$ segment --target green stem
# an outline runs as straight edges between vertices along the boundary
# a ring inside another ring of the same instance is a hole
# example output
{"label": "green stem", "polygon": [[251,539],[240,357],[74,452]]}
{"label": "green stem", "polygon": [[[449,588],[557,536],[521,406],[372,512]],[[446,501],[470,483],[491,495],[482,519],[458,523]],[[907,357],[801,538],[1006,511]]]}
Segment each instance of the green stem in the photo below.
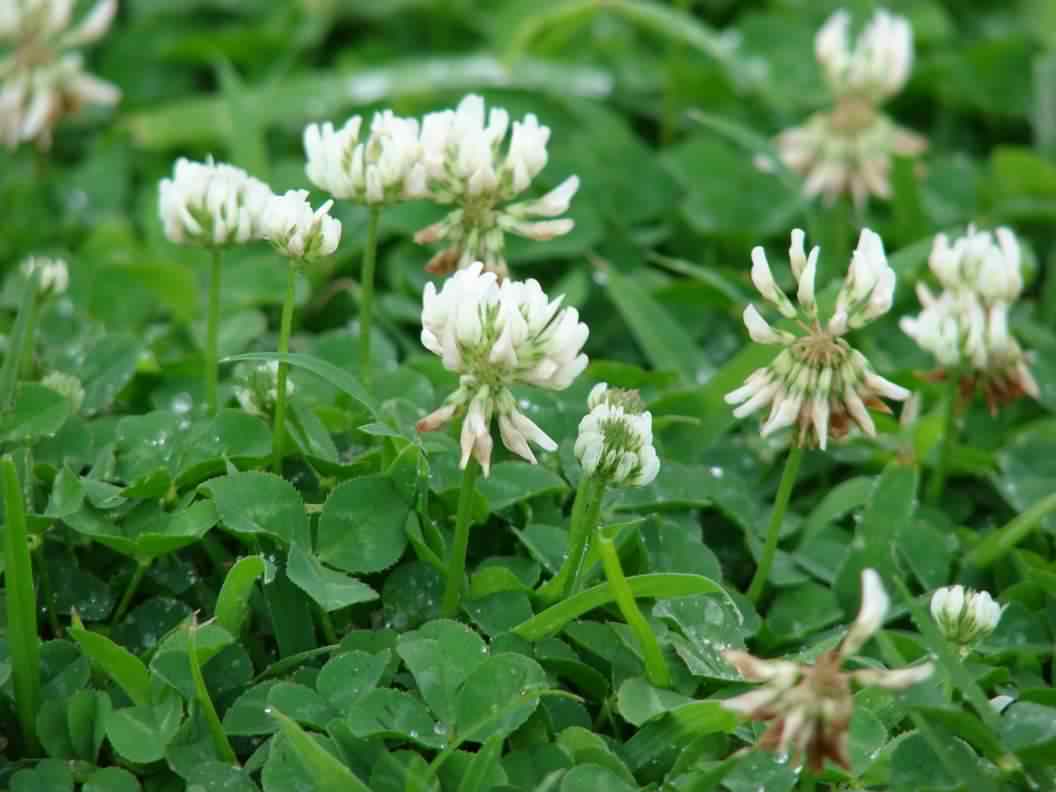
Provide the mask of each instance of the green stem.
{"label": "green stem", "polygon": [[190,672],[195,686],[196,700],[200,707],[204,716],[217,753],[223,761],[233,765],[238,765],[237,757],[226,735],[221,721],[213,704],[204,680],[197,654],[197,625],[195,622],[188,631],[188,655]]}
{"label": "green stem", "polygon": [[220,301],[222,263],[221,250],[215,247],[212,251],[207,321],[206,356],[206,389],[207,401],[210,414],[215,415],[219,410],[218,379]]}
{"label": "green stem", "polygon": [[794,444],[789,451],[771,515],[764,550],[755,574],[748,589],[747,596],[753,603],[757,603],[765,587],[776,553],[782,523],[798,473],[803,454],[803,448]]}
{"label": "green stem", "polygon": [[21,377],[28,380],[34,379],[35,336],[41,305],[40,299],[34,299],[30,303],[27,315],[23,345],[19,355]]}
{"label": "green stem", "polygon": [[[276,389],[276,398],[272,444],[273,462],[273,470],[278,475],[282,475],[283,448],[285,436],[285,420],[287,401],[288,364],[284,361],[280,361],[277,368]],[[280,354],[285,355],[289,352],[289,340],[292,329],[297,268],[291,264],[288,269],[287,287],[282,310],[278,350]]]}
{"label": "green stem", "polygon": [[538,590],[537,596],[544,605],[551,605],[563,599],[578,586],[589,539],[598,521],[605,483],[602,479],[584,475],[578,486],[571,517],[568,542],[568,552],[557,574]]}
{"label": "green stem", "polygon": [[361,282],[361,295],[359,331],[360,335],[360,356],[361,376],[364,382],[369,382],[371,358],[371,336],[377,239],[377,234],[381,210],[381,206],[370,206],[369,213],[366,246],[362,265]]}
{"label": "green stem", "polygon": [[0,372],[0,411],[10,410],[14,406],[17,381],[22,365],[21,361],[26,355],[27,348],[32,348],[33,341],[32,334],[29,329],[34,324],[32,315],[36,312],[37,289],[37,277],[27,277],[15,322],[8,339],[8,353],[5,357]]}
{"label": "green stem", "polygon": [[34,756],[40,750],[34,726],[40,703],[40,642],[37,624],[36,599],[22,492],[16,468],[10,456],[5,456],[0,462],[0,469],[2,473],[5,510],[4,539],[5,543],[8,650],[10,654],[16,709],[27,753]]}
{"label": "green stem", "polygon": [[816,785],[816,777],[814,773],[806,767],[804,767],[801,772],[798,788],[801,792],[814,792]]}
{"label": "green stem", "polygon": [[1002,557],[1040,525],[1043,518],[1056,510],[1056,492],[1037,502],[1027,510],[1019,514],[1005,525],[985,538],[968,556],[968,563],[979,568],[985,568]]}
{"label": "green stem", "polygon": [[337,634],[333,620],[329,612],[319,605],[318,610],[319,619],[323,634],[327,644],[334,645],[339,643]]}
{"label": "green stem", "polygon": [[150,561],[137,561],[137,567],[125,590],[123,595],[114,613],[111,624],[116,625],[120,622],[127,612],[134,596],[138,589],[146,572],[150,565]]}
{"label": "green stem", "polygon": [[465,567],[474,498],[475,484],[480,468],[475,458],[471,457],[464,471],[457,512],[454,539],[448,560],[446,582],[443,598],[442,612],[445,618],[454,618],[458,613],[465,573]]}
{"label": "green stem", "polygon": [[595,537],[608,583],[623,617],[638,639],[642,651],[647,677],[654,686],[666,688],[671,686],[671,676],[666,662],[654,632],[638,607],[633,593],[624,574],[613,539],[604,529],[596,533]]}
{"label": "green stem", "polygon": [[929,503],[934,504],[938,503],[943,493],[952,455],[956,433],[956,407],[960,386],[960,374],[956,371],[952,371],[944,404],[944,419],[942,441],[937,465],[929,482],[928,497]]}

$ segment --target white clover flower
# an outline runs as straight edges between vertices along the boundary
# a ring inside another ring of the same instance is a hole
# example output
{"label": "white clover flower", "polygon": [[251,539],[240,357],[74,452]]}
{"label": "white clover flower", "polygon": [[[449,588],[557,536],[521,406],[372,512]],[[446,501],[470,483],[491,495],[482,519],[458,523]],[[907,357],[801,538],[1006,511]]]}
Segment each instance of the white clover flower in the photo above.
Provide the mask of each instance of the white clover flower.
{"label": "white clover flower", "polygon": [[966,234],[951,243],[943,233],[936,237],[929,262],[931,269],[945,289],[937,297],[925,284],[917,284],[917,294],[923,308],[919,315],[901,318],[900,329],[935,357],[941,368],[932,378],[960,377],[962,393],[971,394],[978,386],[993,414],[1000,405],[1025,395],[1038,399],[1040,391],[1028,365],[1027,356],[1008,329],[1008,311],[1023,289],[1019,246],[1013,233],[1008,228],[998,228],[993,235],[970,228]]}
{"label": "white clover flower", "polygon": [[176,243],[213,247],[246,242],[259,237],[264,211],[272,197],[270,188],[241,169],[224,163],[200,163],[181,158],[175,162],[173,178],[161,180],[159,188],[159,211],[166,237]]}
{"label": "white clover flower", "polygon": [[[237,384],[235,390],[235,395],[241,407],[249,414],[264,417],[270,416],[274,410],[277,399],[277,381],[279,364],[276,360],[262,363],[241,368],[236,374]],[[293,380],[286,378],[286,395],[291,396],[296,390]]]}
{"label": "white clover flower", "polygon": [[67,398],[74,414],[78,413],[85,397],[85,391],[79,378],[59,371],[52,371],[42,379],[41,384]]}
{"label": "white clover flower", "polygon": [[592,389],[588,399],[589,413],[581,420],[574,452],[586,476],[598,476],[615,485],[642,486],[652,483],[659,471],[660,462],[653,444],[651,413],[644,410],[637,393],[633,391],[610,390],[606,383],[600,383]]}
{"label": "white clover flower", "polygon": [[332,123],[312,124],[305,128],[303,140],[307,158],[306,174],[310,181],[336,198],[347,199],[370,205],[382,205],[425,196],[426,190],[425,167],[421,161],[418,120],[394,115],[390,109],[374,115],[368,136],[362,142],[359,137],[364,120],[359,116],[352,117],[339,129],[335,129]]}
{"label": "white clover flower", "polygon": [[100,0],[81,22],[71,28],[74,0],[7,0],[0,4],[0,44],[8,44],[12,51],[0,63],[0,140],[9,147],[34,140],[43,150],[50,146],[53,129],[63,116],[77,112],[85,104],[114,105],[120,100],[118,87],[85,72],[81,55],[75,49],[98,40],[108,31],[117,9],[117,0]]}
{"label": "white clover flower", "polygon": [[433,273],[445,273],[482,261],[487,269],[506,276],[505,232],[537,240],[546,240],[569,233],[575,225],[571,219],[563,218],[580,183],[574,175],[541,198],[512,204],[506,203],[526,190],[548,161],[546,146],[551,132],[532,113],[513,123],[507,146],[503,145],[511,125],[507,111],[494,107],[486,116],[483,98],[469,94],[455,109],[429,114],[422,120],[421,145],[429,198],[438,203],[457,207],[443,220],[419,231],[414,239],[422,245],[446,239],[450,246],[436,255],[426,268]]}
{"label": "white clover flower", "polygon": [[880,8],[874,14],[852,47],[849,40],[850,15],[844,10],[835,12],[818,32],[815,41],[815,54],[834,96],[843,97],[850,95],[866,99],[875,104],[879,104],[899,92],[909,78],[913,57],[912,30],[908,20]]}
{"label": "white clover flower", "polygon": [[931,614],[946,639],[965,647],[992,633],[999,623],[1003,609],[986,591],[978,591],[958,585],[936,589],[931,600]]}
{"label": "white clover flower", "polygon": [[535,280],[498,282],[497,276],[478,262],[447,279],[439,293],[431,282],[424,287],[421,343],[441,358],[446,369],[461,374],[459,388],[446,400],[445,405],[417,423],[419,431],[433,431],[465,411],[461,436],[462,468],[473,455],[488,475],[492,445],[490,426],[492,418],[497,416],[503,442],[510,451],[533,463],[537,461],[528,443],[552,452],[556,447],[554,441],[520,411],[508,387],[517,384],[527,384],[555,391],[566,389],[587,365],[587,357],[580,352],[590,332],[573,307],[561,307],[562,298],[550,300]]}
{"label": "white clover flower", "polygon": [[798,309],[776,285],[762,247],[752,249],[752,280],[761,294],[789,319],[797,319],[802,333],[773,329],[751,304],[744,310],[744,321],[753,340],[763,344],[777,344],[785,347],[769,365],[750,374],[744,385],[725,396],[727,404],[738,405],[733,414],[740,419],[769,404],[771,410],[761,429],[764,437],[782,428],[798,424],[798,445],[816,445],[826,449],[828,437],[844,437],[852,421],[870,436],[875,436],[875,426],[867,408],[889,411],[880,397],[901,401],[908,399],[910,392],[876,374],[868,360],[842,337],[849,329],[858,328],[887,312],[891,308],[896,276],[887,263],[880,237],[868,229],[863,229],[838,298],[834,315],[824,324],[819,316],[814,291],[819,248],[815,246],[807,256],[804,250],[804,232],[796,228],[791,234],[790,265],[797,282]]}
{"label": "white clover flower", "polygon": [[328,200],[317,210],[313,211],[307,199],[308,190],[291,190],[282,195],[273,195],[266,205],[260,219],[260,235],[271,243],[281,255],[305,261],[330,255],[335,251],[340,241],[342,230],[341,222],[327,213],[333,204],[333,200]]}
{"label": "white clover flower", "polygon": [[763,683],[761,687],[719,702],[725,709],[754,720],[771,722],[757,743],[758,747],[789,754],[795,763],[806,762],[813,771],[821,770],[826,757],[849,770],[848,733],[854,708],[852,684],[896,690],[904,689],[929,677],[934,669],[930,662],[895,670],[865,669],[847,672],[842,669],[844,661],[855,654],[882,625],[888,609],[889,600],[878,574],[871,568],[862,571],[862,602],[858,616],[839,646],[818,656],[812,665],[783,660],[765,660],[741,651],[725,651],[723,656],[749,681]]}
{"label": "white clover flower", "polygon": [[890,173],[894,157],[912,157],[921,154],[927,146],[924,138],[897,125],[886,116],[875,112],[869,105],[845,104],[832,112],[815,113],[803,126],[787,129],[777,136],[775,143],[781,162],[804,178],[803,192],[808,199],[821,195],[827,205],[832,205],[840,195],[849,194],[857,206],[864,206],[870,196],[888,200],[892,195]]}
{"label": "white clover flower", "polygon": [[29,257],[23,261],[20,267],[23,277],[36,279],[36,287],[38,296],[43,297],[65,294],[69,284],[68,266],[65,260],[56,258],[40,257]]}

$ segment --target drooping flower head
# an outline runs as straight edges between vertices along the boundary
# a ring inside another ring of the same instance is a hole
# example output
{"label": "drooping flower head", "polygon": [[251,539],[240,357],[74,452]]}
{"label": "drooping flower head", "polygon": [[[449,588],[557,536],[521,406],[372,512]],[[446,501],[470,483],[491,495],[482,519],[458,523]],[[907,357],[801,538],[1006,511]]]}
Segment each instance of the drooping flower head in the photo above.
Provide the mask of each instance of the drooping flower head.
{"label": "drooping flower head", "polygon": [[868,669],[843,671],[844,661],[857,653],[884,622],[890,601],[878,574],[870,568],[862,571],[862,599],[859,614],[839,646],[818,656],[813,665],[784,660],[764,660],[742,651],[727,650],[723,655],[747,681],[763,683],[761,687],[719,703],[725,708],[750,719],[771,722],[757,744],[761,748],[789,754],[795,763],[805,762],[814,771],[821,770],[826,757],[849,770],[848,733],[854,707],[852,684],[896,690],[904,689],[929,677],[934,668],[930,662],[895,670]]}
{"label": "drooping flower head", "polygon": [[832,316],[824,323],[819,315],[814,288],[819,248],[815,246],[807,256],[804,250],[804,231],[793,230],[789,261],[797,283],[798,308],[776,285],[762,247],[752,249],[752,280],[764,298],[775,306],[784,317],[797,320],[798,331],[774,330],[753,305],[748,305],[743,317],[751,338],[757,343],[781,345],[785,347],[769,365],[752,373],[743,386],[726,395],[726,403],[739,405],[733,414],[740,419],[769,404],[770,412],[762,427],[763,437],[794,424],[798,426],[797,444],[826,447],[828,436],[843,437],[853,421],[869,436],[875,436],[875,426],[867,408],[890,411],[880,397],[901,401],[908,398],[910,392],[876,374],[868,360],[842,337],[850,329],[857,329],[886,313],[891,308],[896,275],[887,263],[881,238],[870,230],[863,228]]}
{"label": "drooping flower head", "polygon": [[64,259],[36,256],[32,256],[22,261],[20,268],[21,273],[24,277],[35,279],[35,286],[38,298],[64,294],[68,287],[69,281],[68,265]]}
{"label": "drooping flower head", "polygon": [[488,474],[492,447],[490,423],[497,416],[502,441],[510,451],[533,463],[537,461],[528,443],[553,451],[557,444],[519,410],[509,388],[514,384],[526,384],[557,391],[567,388],[587,365],[587,357],[580,352],[590,332],[573,307],[562,307],[562,296],[551,301],[535,280],[499,282],[494,272],[485,272],[480,261],[448,278],[439,293],[432,283],[427,284],[423,296],[421,341],[426,348],[440,356],[446,369],[461,375],[458,389],[446,400],[445,405],[417,423],[419,431],[434,431],[458,414],[465,413],[461,434],[462,468],[473,455]]}
{"label": "drooping flower head", "polygon": [[1024,395],[1039,398],[1039,388],[1030,371],[1026,355],[1008,329],[1008,312],[1023,289],[1019,244],[1008,228],[999,228],[993,234],[970,227],[967,234],[951,243],[944,233],[936,236],[929,262],[930,268],[944,289],[937,297],[923,282],[917,284],[917,293],[923,309],[917,317],[903,317],[899,326],[924,349],[934,355],[941,369],[929,376],[933,379],[960,378],[962,395],[967,399],[978,387],[983,393],[991,412],[996,412],[998,406]]}
{"label": "drooping flower head", "polygon": [[[236,370],[236,382],[235,395],[242,409],[252,415],[268,417],[273,413],[277,399],[278,361],[268,361],[257,364],[251,364]],[[291,379],[286,379],[286,395],[291,396],[295,390],[295,385]]]}
{"label": "drooping flower head", "polygon": [[910,157],[919,155],[927,147],[924,138],[897,125],[880,111],[881,104],[899,91],[908,79],[912,64],[912,31],[908,21],[879,9],[852,46],[850,39],[850,15],[845,11],[836,12],[817,33],[815,44],[815,53],[833,97],[832,111],[814,113],[804,125],[784,130],[775,141],[781,162],[804,178],[804,194],[808,197],[823,195],[830,205],[842,194],[849,194],[860,208],[871,195],[885,199],[891,198],[890,170],[893,156]]}
{"label": "drooping flower head", "polygon": [[11,51],[0,63],[0,140],[10,148],[22,142],[35,141],[41,149],[50,147],[53,129],[64,115],[76,113],[83,104],[114,105],[120,100],[120,92],[117,87],[83,71],[82,55],[76,49],[97,41],[107,32],[117,11],[117,0],[100,0],[80,22],[72,27],[74,0],[8,0],[0,5],[0,45],[10,46]]}
{"label": "drooping flower head", "polygon": [[1003,609],[986,591],[977,591],[960,585],[938,588],[932,596],[930,608],[932,615],[944,636],[950,641],[959,644],[964,648],[993,632],[1000,620]]}
{"label": "drooping flower head", "polygon": [[570,233],[575,223],[567,218],[554,219],[565,213],[580,183],[574,175],[541,198],[512,204],[506,203],[527,190],[548,161],[547,146],[551,131],[532,114],[511,124],[507,111],[493,107],[487,115],[482,97],[470,94],[454,109],[425,115],[421,130],[421,146],[428,187],[428,197],[439,204],[457,207],[443,220],[419,231],[415,238],[421,244],[447,240],[450,246],[435,256],[426,269],[439,275],[481,261],[487,269],[503,276],[507,273],[504,235],[508,232],[540,241]]}
{"label": "drooping flower head", "polygon": [[317,210],[313,211],[307,199],[308,190],[291,190],[282,195],[272,195],[262,214],[260,233],[281,255],[304,261],[331,255],[336,249],[340,241],[342,229],[341,222],[327,213],[333,204],[332,200],[327,201]]}
{"label": "drooping flower head", "polygon": [[272,197],[270,188],[241,169],[228,164],[209,161],[202,163],[181,158],[175,163],[173,177],[160,182],[159,210],[166,237],[175,243],[217,247],[246,242],[259,237],[264,211]]}
{"label": "drooping flower head", "polygon": [[598,476],[613,484],[631,486],[643,486],[652,482],[659,471],[660,462],[653,444],[651,412],[644,410],[637,392],[611,389],[604,383],[599,383],[592,390],[588,399],[589,412],[581,421],[575,447],[575,453],[586,476]]}
{"label": "drooping flower head", "polygon": [[374,115],[366,139],[359,139],[364,120],[359,116],[352,117],[338,130],[331,123],[311,124],[305,128],[303,139],[307,160],[306,173],[310,182],[336,198],[353,200],[358,203],[377,206],[426,196],[425,168],[421,161],[418,120],[398,116],[387,110]]}

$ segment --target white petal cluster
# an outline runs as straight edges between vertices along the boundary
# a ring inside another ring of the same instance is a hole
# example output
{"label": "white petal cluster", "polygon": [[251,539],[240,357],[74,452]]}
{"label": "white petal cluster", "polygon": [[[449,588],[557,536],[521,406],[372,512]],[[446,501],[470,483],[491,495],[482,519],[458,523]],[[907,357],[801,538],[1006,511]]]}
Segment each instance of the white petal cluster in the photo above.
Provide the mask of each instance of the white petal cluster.
{"label": "white petal cluster", "polygon": [[958,585],[936,589],[931,600],[931,614],[947,640],[965,646],[969,645],[993,632],[1000,620],[1003,609],[986,591],[978,591]]}
{"label": "white petal cluster", "polygon": [[841,669],[845,660],[855,654],[883,624],[889,607],[889,599],[878,574],[871,568],[862,572],[862,599],[860,611],[838,648],[823,653],[810,665],[784,660],[765,660],[741,651],[726,651],[723,656],[749,681],[763,683],[760,688],[720,702],[725,709],[755,720],[771,722],[758,742],[758,746],[791,756],[794,762],[806,761],[812,769],[819,770],[826,758],[849,768],[848,731],[854,708],[851,683],[894,690],[904,689],[929,677],[934,670],[931,662],[895,670],[865,669],[847,672]]}
{"label": "white petal cluster", "polygon": [[852,47],[849,34],[850,16],[845,10],[835,13],[818,32],[815,43],[815,53],[833,95],[834,103],[831,111],[815,113],[804,125],[784,130],[775,141],[781,162],[804,178],[804,194],[808,197],[822,195],[830,205],[842,194],[849,194],[859,207],[864,206],[870,195],[885,199],[891,198],[890,170],[893,156],[912,157],[921,154],[927,146],[924,138],[900,127],[879,111],[880,105],[902,88],[909,76],[912,64],[912,31],[908,21],[879,9]]}
{"label": "white petal cluster", "polygon": [[260,223],[260,235],[269,241],[281,255],[304,261],[330,255],[335,251],[340,241],[342,229],[341,222],[329,215],[329,210],[334,203],[330,199],[317,210],[313,210],[307,199],[308,190],[291,190],[282,195],[273,195],[265,206]]}
{"label": "white petal cluster", "polygon": [[[272,414],[277,398],[278,361],[268,361],[240,369],[236,374],[237,384],[235,390],[235,395],[243,410],[252,415],[268,417]],[[286,394],[290,397],[295,391],[295,386],[291,379],[287,378],[286,385]]]}
{"label": "white petal cluster", "polygon": [[43,257],[30,257],[23,261],[20,268],[23,276],[36,279],[37,294],[41,297],[64,294],[69,284],[68,264],[63,259]]}
{"label": "white petal cluster", "polygon": [[273,196],[270,188],[241,169],[228,164],[209,161],[202,163],[181,158],[175,163],[173,177],[161,180],[159,208],[165,234],[172,242],[213,247],[245,242],[259,238],[264,212]]}
{"label": "white petal cluster", "polygon": [[489,423],[497,416],[503,442],[512,452],[533,463],[537,461],[528,443],[553,451],[557,446],[541,429],[520,412],[508,387],[522,383],[552,390],[564,390],[587,366],[587,357],[581,351],[589,332],[575,308],[562,306],[562,297],[551,301],[535,280],[501,282],[478,262],[448,278],[439,293],[432,283],[427,284],[423,296],[421,341],[426,348],[440,356],[446,369],[461,374],[459,388],[447,399],[445,405],[419,422],[419,431],[435,430],[465,410],[461,439],[463,468],[472,454],[488,473],[492,446]]}
{"label": "white petal cluster", "polygon": [[85,104],[114,105],[120,100],[120,92],[117,87],[84,71],[82,57],[76,48],[95,42],[107,33],[117,9],[117,0],[100,0],[78,24],[73,24],[74,0],[5,0],[0,6],[0,44],[12,51],[0,61],[0,140],[9,147],[34,140],[41,148],[49,148],[53,129],[63,116],[75,112]]}
{"label": "white petal cluster", "polygon": [[307,160],[306,172],[310,182],[336,198],[352,200],[367,205],[382,205],[426,196],[426,169],[422,161],[418,120],[398,116],[387,110],[374,115],[367,138],[360,140],[363,119],[359,116],[352,117],[338,130],[331,123],[311,124],[304,131],[303,139]]}
{"label": "white petal cluster", "polygon": [[547,240],[571,232],[573,220],[563,217],[580,183],[574,175],[540,199],[502,206],[529,188],[548,160],[547,145],[551,131],[532,114],[511,124],[508,112],[498,107],[486,112],[483,98],[470,94],[454,109],[425,115],[421,130],[421,147],[429,198],[438,203],[456,207],[444,220],[420,230],[414,239],[422,244],[446,240],[450,246],[435,257],[427,269],[439,273],[469,266],[476,261],[482,261],[487,269],[506,275],[505,232],[539,240]]}
{"label": "white petal cluster", "polygon": [[798,444],[826,447],[829,436],[843,437],[852,421],[870,436],[875,436],[875,425],[867,408],[888,410],[881,397],[903,402],[910,392],[876,374],[868,360],[842,337],[850,329],[859,328],[887,312],[892,304],[895,281],[894,271],[889,267],[879,235],[863,228],[834,311],[828,322],[822,322],[815,299],[815,281],[819,247],[805,253],[803,230],[793,230],[789,255],[791,268],[797,282],[797,307],[777,286],[762,247],[752,250],[752,280],[758,290],[785,318],[797,320],[803,334],[774,329],[752,304],[745,309],[744,320],[750,335],[756,343],[781,345],[785,347],[769,365],[750,374],[744,385],[725,396],[727,404],[738,405],[733,414],[740,419],[768,405],[771,410],[761,429],[763,437],[794,424],[798,425]]}
{"label": "white petal cluster", "polygon": [[67,398],[74,414],[78,413],[83,403],[85,396],[85,391],[80,379],[75,376],[58,371],[52,371],[42,379],[41,384]]}
{"label": "white petal cluster", "polygon": [[909,78],[913,57],[912,30],[909,21],[880,8],[875,13],[853,45],[850,40],[851,17],[847,11],[841,10],[834,13],[817,33],[815,41],[815,55],[833,94],[839,97],[850,95],[865,98],[878,104],[898,93]]}
{"label": "white petal cluster", "polygon": [[599,383],[592,390],[588,399],[589,413],[581,420],[575,447],[575,454],[587,476],[598,476],[613,484],[631,486],[643,486],[651,483],[659,472],[660,462],[653,444],[651,413],[642,409],[637,393],[610,389],[606,383]]}
{"label": "white petal cluster", "polygon": [[1010,229],[1000,227],[993,234],[970,227],[965,235],[951,242],[943,233],[936,236],[929,261],[932,272],[944,289],[937,296],[923,283],[917,284],[917,294],[922,306],[921,314],[902,318],[901,329],[935,357],[943,371],[950,376],[960,376],[967,393],[980,386],[992,411],[1000,404],[1025,394],[1038,399],[1039,388],[1030,371],[1025,354],[1009,330],[1008,315],[1012,304],[1021,293],[1023,285],[1019,244]]}

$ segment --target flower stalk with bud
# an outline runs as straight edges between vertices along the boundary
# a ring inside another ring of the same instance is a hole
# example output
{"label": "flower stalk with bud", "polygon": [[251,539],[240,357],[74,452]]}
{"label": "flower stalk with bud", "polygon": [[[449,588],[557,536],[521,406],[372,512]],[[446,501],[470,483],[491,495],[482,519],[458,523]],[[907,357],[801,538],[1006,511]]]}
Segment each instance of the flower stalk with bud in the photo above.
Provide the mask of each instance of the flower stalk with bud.
{"label": "flower stalk with bud", "polygon": [[938,588],[932,596],[930,604],[931,613],[943,636],[949,641],[958,645],[963,656],[970,652],[972,645],[992,633],[999,623],[1003,609],[986,591],[977,591],[960,585]]}
{"label": "flower stalk with bud", "polygon": [[885,670],[871,668],[852,671],[842,670],[845,661],[857,653],[882,626],[888,611],[889,599],[879,575],[872,568],[862,571],[862,599],[859,614],[837,648],[821,653],[811,665],[784,660],[764,660],[742,651],[728,650],[723,655],[747,681],[763,683],[759,688],[720,702],[723,707],[739,715],[770,724],[758,742],[757,747],[790,755],[795,764],[805,763],[812,772],[821,771],[826,758],[849,770],[848,734],[854,707],[852,684],[895,690],[902,690],[928,678],[934,670],[930,662],[899,669]]}
{"label": "flower stalk with bud", "polygon": [[551,301],[534,279],[522,282],[506,279],[500,284],[495,273],[485,271],[480,261],[449,278],[438,292],[432,283],[427,284],[423,296],[421,341],[425,347],[440,357],[446,369],[460,375],[459,385],[440,408],[418,421],[418,431],[436,431],[456,417],[462,417],[460,466],[466,471],[444,601],[444,611],[449,616],[456,613],[460,599],[469,527],[470,499],[478,463],[485,476],[489,475],[493,445],[491,423],[496,418],[504,445],[513,453],[532,463],[537,462],[531,444],[552,452],[557,444],[519,409],[510,388],[520,383],[557,391],[566,389],[587,365],[587,357],[581,351],[589,332],[575,308],[562,306],[563,297]]}
{"label": "flower stalk with bud", "polygon": [[[270,242],[277,252],[288,259],[287,284],[282,310],[278,348],[280,356],[288,355],[293,317],[296,283],[299,268],[308,262],[330,255],[335,251],[340,241],[342,229],[341,222],[328,214],[333,201],[327,201],[317,210],[313,210],[307,199],[308,193],[304,190],[291,190],[281,196],[275,195],[271,197],[261,217],[261,236]],[[289,390],[287,386],[288,362],[280,360],[276,369],[275,406],[272,446],[274,472],[281,475],[285,430],[286,407]]]}
{"label": "flower stalk with bud", "polygon": [[786,319],[796,321],[796,331],[773,328],[752,304],[745,309],[744,322],[754,342],[784,347],[769,365],[752,373],[743,386],[726,395],[726,403],[738,405],[733,414],[740,419],[765,406],[771,407],[761,431],[763,437],[790,426],[796,426],[796,436],[786,462],[760,562],[747,594],[754,602],[759,600],[776,553],[779,531],[798,470],[803,446],[826,448],[829,437],[842,438],[854,423],[870,437],[877,433],[868,408],[890,411],[880,397],[901,401],[909,398],[909,391],[877,375],[866,358],[843,338],[849,330],[860,328],[888,312],[892,304],[896,275],[888,264],[880,236],[863,228],[832,314],[827,321],[820,316],[815,294],[815,281],[819,248],[815,247],[806,255],[803,230],[796,229],[791,234],[790,265],[797,284],[797,306],[777,287],[762,247],[753,248],[751,277],[756,288]]}
{"label": "flower stalk with bud", "polygon": [[378,227],[383,206],[426,196],[426,171],[421,159],[418,120],[398,116],[388,110],[374,115],[366,139],[360,139],[363,123],[362,116],[353,116],[338,130],[330,123],[309,125],[304,131],[304,146],[307,158],[306,171],[309,181],[335,198],[350,200],[368,207],[367,237],[362,266],[360,301],[360,358],[361,374],[366,380],[370,373],[372,317]]}

